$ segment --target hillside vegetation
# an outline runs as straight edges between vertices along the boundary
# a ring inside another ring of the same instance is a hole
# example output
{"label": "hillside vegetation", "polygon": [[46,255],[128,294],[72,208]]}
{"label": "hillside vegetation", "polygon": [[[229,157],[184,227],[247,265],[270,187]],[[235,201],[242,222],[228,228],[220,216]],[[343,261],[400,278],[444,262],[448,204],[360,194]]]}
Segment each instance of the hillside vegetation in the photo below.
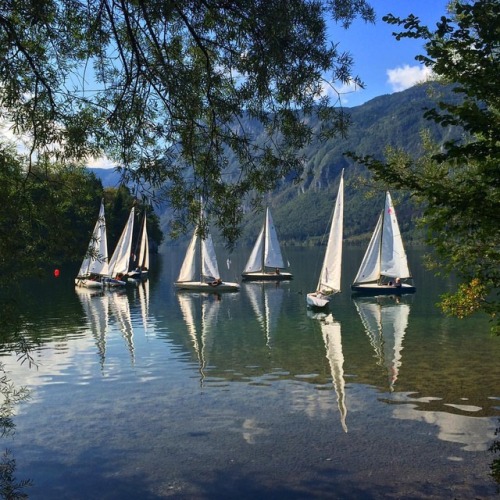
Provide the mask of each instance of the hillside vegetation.
{"label": "hillside vegetation", "polygon": [[[422,153],[421,132],[426,129],[437,145],[454,138],[459,133],[456,129],[440,127],[422,117],[424,110],[435,107],[437,101],[446,97],[447,102],[457,97],[448,88],[435,83],[427,83],[415,86],[405,91],[378,97],[360,106],[350,109],[352,123],[346,138],[335,137],[320,143],[311,144],[303,153],[305,165],[302,179],[283,179],[279,188],[266,196],[260,212],[251,211],[249,203],[243,203],[247,212],[240,242],[247,245],[254,240],[262,223],[264,204],[270,205],[281,241],[286,244],[307,245],[319,244],[327,228],[338,187],[338,179],[341,169],[345,168],[345,211],[344,232],[346,241],[353,243],[365,243],[369,238],[383,205],[385,187],[373,185],[370,175],[366,168],[356,164],[345,155],[349,151],[362,155],[371,155],[382,158],[387,146],[402,148],[412,155],[417,156]],[[421,242],[421,234],[415,229],[415,223],[420,213],[406,192],[392,192],[401,229],[407,244]],[[168,208],[161,208],[159,212],[163,231],[168,235],[170,216]],[[106,184],[118,184],[118,174],[110,176],[109,171],[98,173]],[[263,134],[261,130],[255,129],[255,135]],[[239,166],[234,163],[233,167],[236,172]]]}

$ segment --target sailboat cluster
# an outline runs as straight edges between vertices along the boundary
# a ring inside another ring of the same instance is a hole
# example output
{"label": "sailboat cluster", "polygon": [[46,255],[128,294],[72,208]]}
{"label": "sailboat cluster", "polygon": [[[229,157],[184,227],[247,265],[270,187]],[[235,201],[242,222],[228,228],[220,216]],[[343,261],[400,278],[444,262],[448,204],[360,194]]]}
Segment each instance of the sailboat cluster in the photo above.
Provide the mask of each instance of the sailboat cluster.
{"label": "sailboat cluster", "polygon": [[106,227],[104,204],[102,200],[98,218],[91,237],[88,249],[75,281],[76,287],[96,288],[125,286],[127,282],[145,278],[148,276],[149,266],[149,249],[146,222],[146,214],[144,213],[138,239],[134,249],[132,248],[134,228],[135,208],[131,209],[129,217],[112,256],[108,259]]}
{"label": "sailboat cluster", "polygon": [[[371,295],[413,293],[416,287],[407,282],[411,276],[394,206],[389,192],[386,192],[385,208],[381,213],[369,244],[351,288],[354,293]],[[75,285],[91,288],[96,287],[125,285],[127,280],[146,278],[149,268],[149,249],[145,214],[136,247],[132,252],[133,229],[135,213],[133,208],[113,254],[108,261],[104,206],[101,202],[101,207],[86,256],[75,281]],[[226,282],[221,279],[213,242],[209,231],[202,238],[196,227],[189,245],[177,279],[173,285],[180,290],[203,291],[209,292],[238,291],[241,286],[236,282]],[[325,253],[316,290],[306,295],[307,306],[319,308],[325,307],[336,293],[341,292],[342,249],[343,243],[344,180],[342,171]],[[242,279],[246,281],[275,281],[290,280],[294,277],[286,269],[271,211],[267,208],[263,225],[242,274]]]}
{"label": "sailboat cluster", "polygon": [[[381,213],[358,272],[351,287],[352,291],[359,294],[374,295],[412,293],[416,291],[415,287],[407,281],[411,276],[394,206],[389,192],[386,192],[385,208]],[[342,171],[326,250],[316,292],[308,293],[306,299],[308,306],[321,308],[326,306],[334,295],[341,291],[341,276],[343,225],[343,193],[344,187]]]}

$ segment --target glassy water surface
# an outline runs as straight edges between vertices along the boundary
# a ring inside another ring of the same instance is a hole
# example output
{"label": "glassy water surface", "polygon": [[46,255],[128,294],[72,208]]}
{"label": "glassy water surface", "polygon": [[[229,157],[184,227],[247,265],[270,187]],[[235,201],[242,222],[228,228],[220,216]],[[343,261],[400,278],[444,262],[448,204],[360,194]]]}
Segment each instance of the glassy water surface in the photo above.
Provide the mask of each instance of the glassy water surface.
{"label": "glassy water surface", "polygon": [[[491,337],[486,319],[460,321],[443,317],[433,305],[449,286],[422,270],[420,251],[409,252],[418,293],[409,297],[353,298],[348,288],[361,260],[363,249],[345,249],[344,292],[335,298],[325,315],[306,310],[305,294],[315,288],[323,249],[285,249],[296,279],[288,283],[243,283],[239,293],[208,295],[176,292],[172,285],[182,261],[182,249],[168,249],[156,260],[150,280],[136,287],[100,294],[72,288],[73,276],[63,276],[26,291],[24,318],[41,344],[32,354],[38,366],[30,369],[5,349],[2,358],[14,383],[30,388],[32,398],[16,407],[16,434],[2,438],[16,460],[16,478],[33,480],[33,486],[26,490],[30,498],[47,499],[264,498],[495,498],[498,487],[489,475],[494,456],[488,449],[500,424],[500,339]],[[231,269],[227,271],[224,252],[219,256],[224,278],[234,280],[244,265],[248,250],[231,255]]]}

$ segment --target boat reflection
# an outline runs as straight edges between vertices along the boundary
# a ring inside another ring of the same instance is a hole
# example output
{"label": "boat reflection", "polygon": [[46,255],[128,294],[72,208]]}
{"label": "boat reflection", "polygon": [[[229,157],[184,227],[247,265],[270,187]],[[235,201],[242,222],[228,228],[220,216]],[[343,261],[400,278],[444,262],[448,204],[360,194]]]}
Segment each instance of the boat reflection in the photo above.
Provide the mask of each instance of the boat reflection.
{"label": "boat reflection", "polygon": [[106,350],[106,338],[109,326],[109,297],[107,293],[103,293],[102,289],[95,289],[80,287],[74,287],[83,309],[89,325],[91,333],[95,340],[100,361],[101,368],[104,366]]}
{"label": "boat reflection", "polygon": [[280,286],[280,282],[255,282],[246,282],[244,288],[249,298],[253,310],[266,337],[266,343],[267,347],[271,348],[273,343],[272,339],[273,334],[276,330],[279,317],[281,313],[281,309],[284,295],[284,289]]}
{"label": "boat reflection", "polygon": [[134,286],[133,290],[134,300],[139,302],[140,308],[140,313],[145,336],[152,332],[151,331],[152,327],[149,322],[149,305],[150,289],[149,280],[143,280],[134,280]]}
{"label": "boat reflection", "polygon": [[132,365],[135,361],[135,353],[133,337],[133,329],[132,325],[129,300],[126,291],[122,290],[109,291],[110,309],[111,316],[115,321],[126,342],[130,354]]}
{"label": "boat reflection", "polygon": [[176,295],[178,299],[180,308],[187,327],[189,336],[198,361],[200,377],[200,384],[202,387],[206,377],[206,371],[209,365],[209,361],[208,357],[213,340],[213,332],[217,323],[220,301],[220,297],[213,294],[208,295],[178,292]]}
{"label": "boat reflection", "polygon": [[308,309],[307,314],[310,318],[318,320],[320,325],[326,351],[326,356],[329,362],[333,385],[337,396],[337,402],[340,415],[341,424],[344,432],[348,431],[346,422],[347,412],[344,372],[343,368],[344,360],[342,347],[341,326],[340,322],[336,321],[331,313],[327,314],[323,313],[315,313]]}
{"label": "boat reflection", "polygon": [[357,310],[376,355],[377,363],[386,369],[388,378],[389,389],[392,393],[397,380],[402,363],[403,340],[407,329],[410,310],[410,305],[402,300],[400,296],[378,296],[353,299]]}
{"label": "boat reflection", "polygon": [[[125,340],[130,356],[132,365],[135,361],[134,334],[132,322],[129,298],[126,291],[121,289],[105,290],[95,290],[77,287],[75,290],[79,298],[88,321],[89,327],[95,340],[100,360],[101,368],[104,366],[106,357],[106,348],[107,338],[114,328],[118,329]],[[142,305],[147,306],[147,302],[145,298]],[[146,319],[147,315],[142,316]]]}

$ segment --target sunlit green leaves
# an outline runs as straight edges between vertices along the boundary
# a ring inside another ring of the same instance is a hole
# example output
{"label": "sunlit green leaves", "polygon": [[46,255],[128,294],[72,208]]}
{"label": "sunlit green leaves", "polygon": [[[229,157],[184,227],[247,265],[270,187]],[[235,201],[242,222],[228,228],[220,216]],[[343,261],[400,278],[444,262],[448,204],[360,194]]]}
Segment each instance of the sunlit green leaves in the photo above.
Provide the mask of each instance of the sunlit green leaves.
{"label": "sunlit green leaves", "polygon": [[456,292],[443,298],[442,307],[448,313],[461,317],[480,311],[486,312],[494,321],[493,330],[500,334],[498,290],[500,286],[500,185],[498,170],[500,163],[500,87],[498,76],[500,72],[500,3],[496,0],[480,0],[473,2],[452,1],[450,16],[441,18],[434,33],[422,25],[414,15],[402,20],[389,15],[386,20],[407,30],[397,34],[397,38],[412,37],[426,39],[426,55],[416,58],[432,69],[439,79],[452,84],[459,99],[441,102],[438,109],[427,110],[425,117],[445,127],[452,125],[461,127],[464,133],[461,141],[448,141],[438,150],[427,140],[427,154],[417,160],[399,152],[389,152],[386,163],[365,157],[365,162],[379,178],[397,187],[408,189],[425,204],[423,222],[428,232],[428,242],[434,247],[439,268],[445,272],[456,273],[464,282]]}

